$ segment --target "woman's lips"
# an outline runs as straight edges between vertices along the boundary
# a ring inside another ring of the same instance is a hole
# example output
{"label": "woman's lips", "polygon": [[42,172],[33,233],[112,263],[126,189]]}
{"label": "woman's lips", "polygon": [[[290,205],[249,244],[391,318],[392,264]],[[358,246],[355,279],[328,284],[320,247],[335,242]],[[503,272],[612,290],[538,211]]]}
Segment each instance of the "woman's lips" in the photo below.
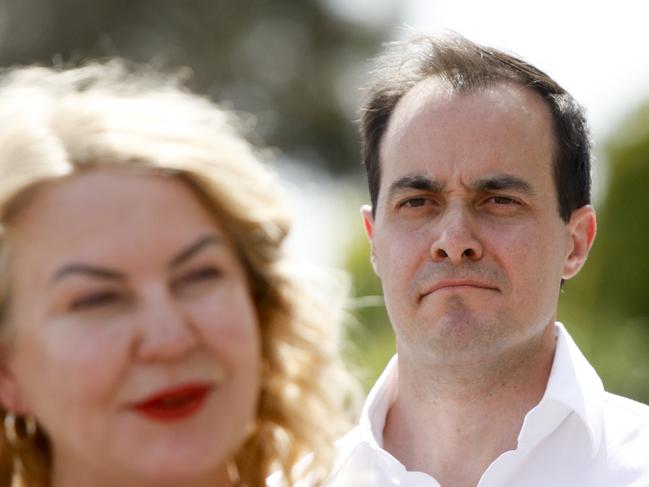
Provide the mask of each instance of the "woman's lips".
{"label": "woman's lips", "polygon": [[163,421],[179,421],[187,418],[198,412],[204,404],[212,388],[209,384],[185,384],[179,386],[168,388],[156,393],[133,405],[133,409],[137,412],[152,420]]}

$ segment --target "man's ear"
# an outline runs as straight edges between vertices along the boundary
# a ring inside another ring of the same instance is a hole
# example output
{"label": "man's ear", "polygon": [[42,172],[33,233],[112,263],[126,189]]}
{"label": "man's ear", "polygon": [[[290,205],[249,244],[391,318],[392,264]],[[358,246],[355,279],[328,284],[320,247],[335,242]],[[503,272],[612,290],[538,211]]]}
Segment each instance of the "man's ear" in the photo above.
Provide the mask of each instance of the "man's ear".
{"label": "man's ear", "polygon": [[370,261],[375,273],[380,277],[380,274],[377,261],[375,252],[374,239],[374,218],[372,214],[372,207],[369,205],[362,205],[360,210],[363,219],[363,223],[366,234],[369,241],[371,250],[370,257]]}
{"label": "man's ear", "polygon": [[562,275],[562,279],[569,279],[575,276],[583,266],[586,260],[596,235],[597,224],[595,211],[591,205],[586,205],[573,212],[567,225],[569,234],[569,238]]}

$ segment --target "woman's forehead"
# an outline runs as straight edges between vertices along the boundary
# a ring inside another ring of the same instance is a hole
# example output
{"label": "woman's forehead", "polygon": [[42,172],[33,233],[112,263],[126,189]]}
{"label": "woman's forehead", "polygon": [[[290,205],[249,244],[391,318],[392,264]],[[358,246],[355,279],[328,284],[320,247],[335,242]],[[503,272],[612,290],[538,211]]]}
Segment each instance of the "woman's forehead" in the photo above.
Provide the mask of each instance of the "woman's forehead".
{"label": "woman's forehead", "polygon": [[78,253],[83,256],[129,253],[133,254],[150,252],[150,248],[160,248],[160,252],[173,252],[191,240],[205,234],[223,236],[224,232],[216,216],[208,210],[193,188],[180,178],[155,174],[132,173],[108,170],[93,170],[76,175],[39,188],[25,207],[16,216],[9,231],[13,257],[17,252],[25,254],[23,248],[29,247],[29,254],[40,253],[39,260],[49,257]]}
{"label": "woman's forehead", "polygon": [[[136,215],[145,208],[170,211],[177,207],[191,207],[196,210],[189,213],[188,218],[194,213],[203,213],[208,211],[202,207],[201,199],[195,189],[183,179],[178,176],[149,170],[120,168],[98,168],[83,171],[39,185],[31,194],[21,213],[34,214],[44,220],[48,219],[59,220],[66,217],[88,215],[94,212],[99,216],[107,217],[114,213],[121,211],[123,216]],[[17,220],[24,219],[19,216]]]}

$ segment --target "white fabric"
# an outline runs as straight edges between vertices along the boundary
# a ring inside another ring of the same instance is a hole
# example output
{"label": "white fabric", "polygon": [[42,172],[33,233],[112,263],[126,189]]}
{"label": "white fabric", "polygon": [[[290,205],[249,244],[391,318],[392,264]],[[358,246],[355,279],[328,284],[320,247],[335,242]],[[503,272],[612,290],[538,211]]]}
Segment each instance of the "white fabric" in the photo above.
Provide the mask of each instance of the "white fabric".
{"label": "white fabric", "polygon": [[[563,326],[557,323],[557,346],[549,381],[543,399],[526,416],[518,438],[517,450],[505,452],[490,465],[481,477],[477,487],[504,487],[508,486],[541,487],[649,487],[649,406],[605,392],[599,377],[581,353]],[[370,393],[363,409],[359,425],[339,441],[336,464],[331,477],[325,485],[329,487],[440,487],[438,481],[425,473],[409,471],[395,458],[382,448],[385,419],[397,392],[397,364],[395,355]],[[434,437],[430,446],[434,449]]]}

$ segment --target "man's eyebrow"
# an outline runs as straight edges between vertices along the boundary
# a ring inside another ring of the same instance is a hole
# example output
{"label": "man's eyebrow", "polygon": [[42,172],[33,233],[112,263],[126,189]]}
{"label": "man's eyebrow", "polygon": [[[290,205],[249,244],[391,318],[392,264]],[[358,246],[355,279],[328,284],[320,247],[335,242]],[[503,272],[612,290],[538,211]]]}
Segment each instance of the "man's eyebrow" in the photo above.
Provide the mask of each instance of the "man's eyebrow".
{"label": "man's eyebrow", "polygon": [[183,250],[170,261],[169,267],[173,268],[178,266],[192,257],[197,253],[206,247],[212,245],[222,245],[225,241],[220,237],[213,234],[209,234],[200,238]]}
{"label": "man's eyebrow", "polygon": [[530,184],[522,179],[512,175],[506,174],[501,174],[478,180],[473,186],[475,191],[506,190],[515,190],[528,195],[533,195],[534,191]]}
{"label": "man's eyebrow", "polygon": [[407,175],[395,181],[389,186],[388,195],[390,198],[402,191],[412,189],[434,193],[442,192],[443,186],[439,181],[434,180],[422,175]]}

